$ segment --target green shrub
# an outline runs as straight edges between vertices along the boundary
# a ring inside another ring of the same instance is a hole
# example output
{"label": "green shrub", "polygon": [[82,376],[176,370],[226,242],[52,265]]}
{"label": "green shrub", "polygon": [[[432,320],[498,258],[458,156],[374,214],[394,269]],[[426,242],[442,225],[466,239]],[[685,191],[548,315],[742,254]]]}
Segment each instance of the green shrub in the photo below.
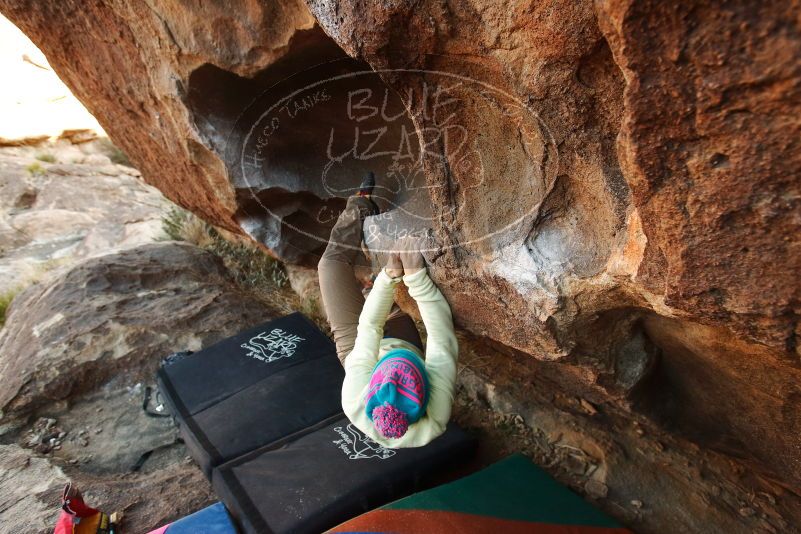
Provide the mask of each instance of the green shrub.
{"label": "green shrub", "polygon": [[18,291],[7,291],[7,292],[0,294],[0,327],[4,326],[7,310],[17,292]]}
{"label": "green shrub", "polygon": [[45,170],[39,162],[33,162],[26,167],[27,172],[32,176],[40,176],[45,174],[46,172]]}
{"label": "green shrub", "polygon": [[186,241],[183,231],[185,226],[188,222],[192,214],[186,210],[178,206],[172,206],[166,214],[162,218],[162,228],[167,237],[172,240],[182,241]]}
{"label": "green shrub", "polygon": [[238,284],[244,288],[253,289],[268,286],[279,288],[284,287],[288,281],[287,274],[282,263],[254,245],[233,242],[225,240],[214,228],[209,229],[212,242],[207,248],[222,258],[229,270],[233,273]]}
{"label": "green shrub", "polygon": [[36,159],[42,162],[50,163],[54,163],[58,160],[56,158],[53,154],[47,153],[40,153],[35,155]]}
{"label": "green shrub", "polygon": [[247,289],[256,289],[268,287],[281,288],[287,284],[288,279],[282,263],[255,245],[228,241],[210,225],[183,208],[172,206],[162,219],[162,229],[169,239],[191,243],[206,249],[221,257],[239,285]]}

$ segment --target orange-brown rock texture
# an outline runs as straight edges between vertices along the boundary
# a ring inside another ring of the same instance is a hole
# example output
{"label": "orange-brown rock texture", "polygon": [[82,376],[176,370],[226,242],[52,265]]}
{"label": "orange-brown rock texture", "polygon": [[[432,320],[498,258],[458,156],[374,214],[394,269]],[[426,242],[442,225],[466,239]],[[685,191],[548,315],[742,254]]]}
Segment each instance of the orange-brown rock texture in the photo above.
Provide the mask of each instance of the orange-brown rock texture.
{"label": "orange-brown rock texture", "polygon": [[780,489],[788,517],[778,525],[801,524],[801,326],[801,2],[609,0],[486,1],[242,0],[215,2],[107,0],[0,0],[0,9],[41,47],[55,70],[142,172],[145,179],[173,200],[221,227],[250,236],[287,262],[314,265],[342,203],[368,169],[378,172],[379,202],[388,214],[365,224],[372,248],[407,231],[428,233],[430,272],[450,301],[458,324],[508,350],[548,363],[567,394],[590,401],[600,410],[648,418],[665,430],[738,465],[739,470]]}

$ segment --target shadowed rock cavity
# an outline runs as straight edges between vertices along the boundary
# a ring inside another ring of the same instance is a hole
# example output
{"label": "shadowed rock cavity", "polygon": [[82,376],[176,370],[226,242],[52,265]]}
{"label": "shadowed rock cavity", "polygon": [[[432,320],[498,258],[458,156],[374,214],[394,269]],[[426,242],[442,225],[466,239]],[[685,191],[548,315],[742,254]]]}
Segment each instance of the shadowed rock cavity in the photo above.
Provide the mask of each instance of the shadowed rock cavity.
{"label": "shadowed rock cavity", "polygon": [[204,65],[191,73],[186,101],[205,144],[222,158],[235,193],[237,205],[236,220],[249,235],[269,248],[281,258],[294,263],[314,264],[324,249],[331,229],[348,196],[355,193],[362,178],[370,170],[376,174],[375,198],[383,211],[404,208],[424,216],[429,207],[422,172],[407,172],[399,165],[418,151],[414,127],[400,99],[367,64],[350,58],[318,28],[300,32],[292,39],[287,52],[279,61],[248,79],[210,65]]}
{"label": "shadowed rock cavity", "polygon": [[[488,83],[480,69],[465,75],[415,69],[372,70],[367,63],[350,58],[317,27],[295,34],[283,58],[248,79],[208,64],[191,72],[185,99],[204,145],[221,157],[236,196],[236,221],[244,231],[288,262],[314,264],[325,246],[331,228],[348,195],[353,194],[365,172],[374,171],[378,177],[375,197],[384,214],[367,220],[364,231],[368,247],[379,256],[399,238],[439,231],[437,246],[469,250],[491,259],[506,258],[514,267],[545,269],[547,279],[560,278],[565,271],[593,275],[608,257],[614,232],[622,224],[621,213],[601,214],[597,204],[610,205],[602,171],[589,166],[571,179],[572,192],[569,196],[552,195],[550,205],[555,211],[569,209],[572,220],[554,237],[547,215],[538,217],[538,211],[553,187],[560,160],[549,125],[506,88]],[[585,230],[587,236],[570,242],[581,250],[564,250],[562,239],[572,230]],[[529,235],[531,255],[525,253],[524,242]],[[563,256],[579,258],[572,267]],[[508,142],[497,144],[492,140],[508,137]],[[443,239],[442,232],[451,232],[453,239]]]}
{"label": "shadowed rock cavity", "polygon": [[801,449],[796,438],[801,434],[801,412],[797,409],[801,396],[801,369],[789,367],[764,347],[747,343],[731,336],[728,332],[708,326],[696,325],[647,313],[643,319],[644,328],[652,341],[661,347],[663,354],[634,397],[636,406],[666,428],[713,450],[721,451],[748,464],[750,468],[767,475],[774,480],[790,479],[796,489],[801,473]]}

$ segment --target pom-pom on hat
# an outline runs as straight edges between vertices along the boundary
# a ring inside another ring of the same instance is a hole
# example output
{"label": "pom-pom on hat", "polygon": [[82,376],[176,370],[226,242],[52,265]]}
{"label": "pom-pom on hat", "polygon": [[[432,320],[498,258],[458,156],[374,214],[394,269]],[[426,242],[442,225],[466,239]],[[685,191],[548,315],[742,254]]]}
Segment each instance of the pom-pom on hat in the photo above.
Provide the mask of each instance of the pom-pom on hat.
{"label": "pom-pom on hat", "polygon": [[409,425],[415,423],[424,414],[428,398],[428,379],[423,361],[414,353],[405,349],[396,349],[388,352],[375,366],[365,399],[366,403],[366,412],[380,434],[386,438],[395,439],[402,437],[408,429]]}
{"label": "pom-pom on hat", "polygon": [[383,437],[393,439],[402,437],[408,429],[409,423],[405,413],[401,411],[386,402],[383,406],[377,406],[373,409],[372,416],[373,422],[376,428]]}

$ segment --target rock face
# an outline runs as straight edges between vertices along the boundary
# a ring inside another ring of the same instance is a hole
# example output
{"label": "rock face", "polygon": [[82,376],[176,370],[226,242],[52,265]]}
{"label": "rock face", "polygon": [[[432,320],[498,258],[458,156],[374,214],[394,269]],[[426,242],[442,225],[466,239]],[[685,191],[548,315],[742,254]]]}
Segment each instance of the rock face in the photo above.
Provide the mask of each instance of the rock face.
{"label": "rock face", "polygon": [[45,458],[32,458],[27,451],[16,445],[0,445],[0,511],[0,517],[3,521],[4,532],[46,532],[52,530],[59,513],[59,507],[52,504],[59,502],[61,492],[68,479],[60,469],[51,465]]}
{"label": "rock face", "polygon": [[0,0],[0,9],[42,48],[52,66],[151,182],[173,200],[226,229],[250,235],[287,261],[312,265],[347,194],[368,168],[378,171],[380,203],[387,213],[364,228],[373,249],[406,232],[430,233],[429,267],[463,327],[532,357],[554,363],[565,389],[594,403],[644,415],[697,444],[728,455],[751,470],[790,488],[801,487],[801,362],[798,348],[801,256],[801,160],[801,76],[798,1],[713,3],[620,0],[524,2],[378,3],[279,0],[268,4],[247,0],[190,8],[179,2],[43,2]]}
{"label": "rock face", "polygon": [[178,350],[196,350],[239,331],[243,326],[257,324],[270,316],[263,304],[237,290],[222,263],[216,256],[190,245],[167,243],[147,245],[85,261],[63,274],[28,288],[13,300],[5,326],[0,334],[0,408],[5,418],[30,414],[43,405],[93,390],[123,372],[130,381],[150,381],[162,357]]}
{"label": "rock face", "polygon": [[48,270],[70,266],[81,259],[154,241],[163,236],[161,219],[170,204],[157,190],[141,181],[139,172],[131,167],[113,163],[101,150],[104,145],[99,142],[73,144],[65,139],[52,143],[45,142],[33,147],[0,148],[0,294],[16,291],[34,281]]}
{"label": "rock face", "polygon": [[126,524],[155,527],[191,513],[214,500],[210,485],[189,458],[171,418],[150,418],[141,410],[145,386],[154,384],[155,371],[163,357],[178,350],[197,350],[278,314],[259,301],[241,292],[218,257],[194,246],[169,242],[142,246],[87,260],[30,287],[15,297],[0,337],[0,410],[2,414],[0,462],[0,532],[51,532],[58,508],[61,487],[68,478],[83,489],[88,502],[104,511],[125,510]]}

